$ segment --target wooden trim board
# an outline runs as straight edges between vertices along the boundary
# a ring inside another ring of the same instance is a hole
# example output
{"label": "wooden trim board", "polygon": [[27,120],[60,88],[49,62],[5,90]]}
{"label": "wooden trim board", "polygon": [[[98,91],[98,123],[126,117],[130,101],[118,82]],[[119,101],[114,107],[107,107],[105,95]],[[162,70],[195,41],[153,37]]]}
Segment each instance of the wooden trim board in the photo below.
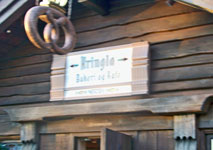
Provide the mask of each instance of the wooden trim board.
{"label": "wooden trim board", "polygon": [[37,121],[42,120],[45,118],[57,117],[70,116],[91,115],[108,114],[118,114],[146,112],[151,112],[157,114],[162,114],[169,115],[184,113],[203,113],[206,111],[206,107],[213,98],[211,95],[194,95],[190,96],[181,96],[161,98],[145,99],[126,100],[122,101],[111,101],[84,103],[70,104],[54,105],[39,107],[17,108],[8,108],[4,110],[9,114],[11,121]]}

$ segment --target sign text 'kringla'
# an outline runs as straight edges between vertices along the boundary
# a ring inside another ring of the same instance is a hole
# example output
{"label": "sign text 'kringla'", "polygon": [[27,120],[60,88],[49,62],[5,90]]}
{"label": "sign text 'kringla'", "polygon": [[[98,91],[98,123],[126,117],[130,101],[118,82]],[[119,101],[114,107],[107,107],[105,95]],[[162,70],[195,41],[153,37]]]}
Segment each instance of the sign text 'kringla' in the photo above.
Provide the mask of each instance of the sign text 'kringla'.
{"label": "sign text 'kringla'", "polygon": [[[110,57],[109,55],[105,55],[105,56],[101,58],[97,58],[91,57],[81,56],[80,62],[80,69],[83,71],[92,71],[93,69],[97,69],[101,72],[106,68],[115,66],[115,64],[116,62],[114,57]],[[88,75],[84,73],[82,74],[76,74],[76,83],[82,82],[86,82],[99,80],[114,79],[119,78],[120,74],[119,72],[112,72],[108,70],[109,71],[101,73],[95,72],[91,75],[92,74]]]}

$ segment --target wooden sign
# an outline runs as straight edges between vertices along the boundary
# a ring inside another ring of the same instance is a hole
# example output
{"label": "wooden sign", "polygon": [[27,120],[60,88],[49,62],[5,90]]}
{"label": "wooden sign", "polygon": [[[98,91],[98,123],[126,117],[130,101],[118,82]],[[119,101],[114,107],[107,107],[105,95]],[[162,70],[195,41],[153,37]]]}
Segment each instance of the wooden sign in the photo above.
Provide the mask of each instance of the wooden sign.
{"label": "wooden sign", "polygon": [[100,98],[107,97],[128,96],[148,93],[148,73],[149,67],[148,63],[149,61],[148,57],[149,53],[149,46],[147,42],[140,42],[126,45],[104,48],[70,53],[64,56],[56,55],[54,57],[52,66],[51,87],[51,100],[75,100],[79,99]]}
{"label": "wooden sign", "polygon": [[210,12],[213,13],[213,0],[176,0],[175,1],[184,3],[185,4],[189,4],[187,5],[198,7]]}

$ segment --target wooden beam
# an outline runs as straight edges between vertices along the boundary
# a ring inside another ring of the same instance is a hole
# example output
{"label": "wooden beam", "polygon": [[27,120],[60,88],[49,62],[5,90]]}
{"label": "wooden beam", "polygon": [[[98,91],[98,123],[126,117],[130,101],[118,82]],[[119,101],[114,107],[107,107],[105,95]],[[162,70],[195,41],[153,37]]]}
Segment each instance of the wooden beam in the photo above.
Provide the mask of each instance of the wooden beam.
{"label": "wooden beam", "polygon": [[[120,114],[127,113],[150,112],[158,114],[168,114],[191,113],[200,113],[205,111],[204,109],[207,102],[213,99],[208,95],[194,95],[192,96],[184,96],[170,97],[162,98],[144,99],[140,99],[117,101],[103,101],[87,103],[77,103],[73,104],[65,103],[56,105],[52,105],[40,107],[16,108],[6,108],[5,111],[7,111],[10,117],[11,121],[29,121],[42,120],[45,118],[57,117],[70,116],[91,115],[106,114]],[[27,113],[29,115],[26,115],[26,111]]]}
{"label": "wooden beam", "polygon": [[90,9],[91,9],[101,15],[107,15],[109,13],[109,9],[108,11],[109,7],[108,0],[78,0],[78,2],[82,4]]}

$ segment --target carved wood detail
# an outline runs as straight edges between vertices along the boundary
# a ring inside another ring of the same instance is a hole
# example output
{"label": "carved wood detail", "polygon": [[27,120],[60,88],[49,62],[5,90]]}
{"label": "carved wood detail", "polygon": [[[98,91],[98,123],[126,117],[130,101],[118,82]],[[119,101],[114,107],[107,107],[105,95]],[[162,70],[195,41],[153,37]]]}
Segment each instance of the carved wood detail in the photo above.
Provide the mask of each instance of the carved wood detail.
{"label": "carved wood detail", "polygon": [[180,115],[174,116],[174,138],[176,143],[175,144],[175,150],[197,150],[197,146],[196,129],[196,115],[194,114],[189,114],[185,115]]}
{"label": "carved wood detail", "polygon": [[35,122],[25,122],[27,123],[22,123],[21,130],[21,142],[23,143],[22,150],[38,150],[38,145],[39,137],[37,129],[37,123]]}

